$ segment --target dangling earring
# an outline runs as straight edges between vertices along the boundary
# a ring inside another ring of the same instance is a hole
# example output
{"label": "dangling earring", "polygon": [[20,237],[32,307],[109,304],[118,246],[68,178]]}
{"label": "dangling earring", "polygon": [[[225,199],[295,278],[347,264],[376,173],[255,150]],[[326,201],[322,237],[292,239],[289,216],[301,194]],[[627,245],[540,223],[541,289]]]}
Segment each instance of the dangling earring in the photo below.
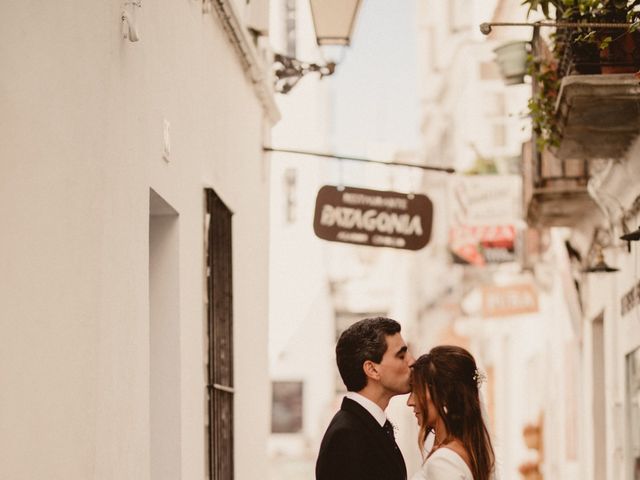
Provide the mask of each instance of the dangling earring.
{"label": "dangling earring", "polygon": [[447,413],[448,415],[448,409],[446,405],[444,407],[443,405],[443,410],[446,416]]}

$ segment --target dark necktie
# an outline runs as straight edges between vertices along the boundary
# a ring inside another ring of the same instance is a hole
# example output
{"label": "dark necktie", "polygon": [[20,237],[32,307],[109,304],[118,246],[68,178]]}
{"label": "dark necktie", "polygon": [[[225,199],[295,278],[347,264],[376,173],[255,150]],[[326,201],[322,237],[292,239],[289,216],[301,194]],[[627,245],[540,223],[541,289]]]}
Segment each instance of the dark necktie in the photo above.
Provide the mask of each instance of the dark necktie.
{"label": "dark necktie", "polygon": [[393,426],[389,420],[387,419],[382,427],[385,432],[390,439],[395,443],[395,438]]}
{"label": "dark necktie", "polygon": [[406,467],[401,453],[395,441],[394,428],[393,424],[387,419],[384,424],[382,428],[385,433],[389,438],[393,445],[394,451],[400,465],[403,470],[404,474],[404,478],[406,479]]}

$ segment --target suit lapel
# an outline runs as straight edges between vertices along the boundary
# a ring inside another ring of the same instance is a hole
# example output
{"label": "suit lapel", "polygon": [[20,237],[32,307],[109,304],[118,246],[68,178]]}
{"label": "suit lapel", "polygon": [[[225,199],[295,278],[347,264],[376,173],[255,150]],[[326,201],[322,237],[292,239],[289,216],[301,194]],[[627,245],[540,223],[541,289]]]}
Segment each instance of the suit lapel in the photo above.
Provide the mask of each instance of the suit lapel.
{"label": "suit lapel", "polygon": [[366,409],[356,402],[350,399],[345,397],[342,403],[341,409],[350,413],[357,417],[374,440],[379,449],[387,456],[391,465],[395,465],[402,473],[403,478],[406,478],[406,467],[401,452],[395,448],[394,444],[376,420]]}

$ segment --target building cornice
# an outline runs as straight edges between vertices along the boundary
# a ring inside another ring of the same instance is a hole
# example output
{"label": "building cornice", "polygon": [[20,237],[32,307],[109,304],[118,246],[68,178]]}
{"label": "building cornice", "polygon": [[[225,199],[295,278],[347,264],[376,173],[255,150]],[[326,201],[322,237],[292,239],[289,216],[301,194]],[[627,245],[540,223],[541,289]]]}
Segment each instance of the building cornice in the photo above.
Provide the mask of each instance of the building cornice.
{"label": "building cornice", "polygon": [[282,117],[274,98],[274,92],[268,76],[266,68],[247,30],[240,19],[232,0],[209,0],[209,4],[212,5],[225,31],[237,54],[247,78],[249,79],[266,115],[273,124],[277,123]]}

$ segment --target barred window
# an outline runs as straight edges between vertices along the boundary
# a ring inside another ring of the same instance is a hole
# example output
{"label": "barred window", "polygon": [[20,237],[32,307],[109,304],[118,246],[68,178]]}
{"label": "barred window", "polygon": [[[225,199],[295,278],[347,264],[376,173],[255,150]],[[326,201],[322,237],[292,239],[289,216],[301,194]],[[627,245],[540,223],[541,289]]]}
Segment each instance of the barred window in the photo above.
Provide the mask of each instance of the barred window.
{"label": "barred window", "polygon": [[295,223],[296,219],[297,201],[297,171],[293,168],[289,168],[285,170],[284,177],[285,207],[285,213],[286,223],[289,224]]}
{"label": "barred window", "polygon": [[207,243],[206,253],[207,259],[207,289],[208,311],[207,322],[208,344],[208,375],[207,390],[208,412],[208,457],[209,479],[214,480],[234,480],[233,449],[234,416],[233,407],[233,336],[232,293],[232,237],[231,212],[213,190],[207,188],[206,195],[207,214],[205,223]]}
{"label": "barred window", "polygon": [[272,381],[272,408],[271,433],[298,433],[302,431],[303,425],[303,382],[299,381]]}
{"label": "barred window", "polygon": [[487,61],[485,62],[480,62],[479,67],[479,75],[481,80],[500,80],[501,76],[498,66],[495,61]]}

